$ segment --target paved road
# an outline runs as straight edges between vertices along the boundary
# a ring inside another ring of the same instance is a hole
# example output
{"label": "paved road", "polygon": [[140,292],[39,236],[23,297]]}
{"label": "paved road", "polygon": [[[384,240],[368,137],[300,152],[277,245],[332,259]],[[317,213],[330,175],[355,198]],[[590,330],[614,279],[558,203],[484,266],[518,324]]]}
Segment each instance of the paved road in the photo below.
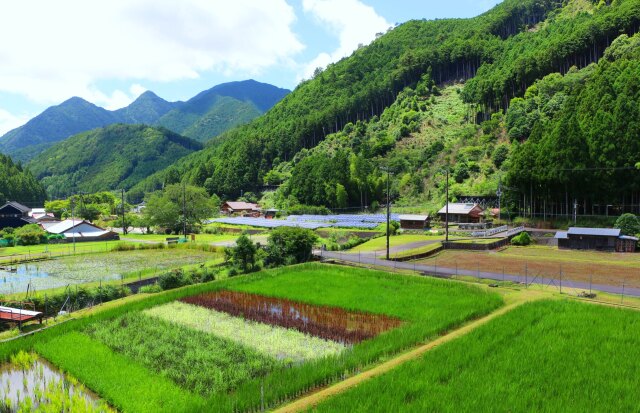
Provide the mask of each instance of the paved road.
{"label": "paved road", "polygon": [[[429,265],[419,264],[412,262],[398,262],[388,261],[367,255],[325,251],[314,251],[315,255],[323,259],[333,259],[345,262],[371,265],[396,269],[412,270],[426,275],[447,278],[457,275],[468,276],[499,281],[510,281],[529,285],[533,284],[545,286],[552,286],[558,289],[565,288],[589,291],[590,288],[589,283],[580,282],[563,279],[562,280],[538,277],[532,278],[519,275],[496,273],[443,267],[434,265]],[[640,297],[640,289],[634,288],[597,284],[591,286],[592,290],[615,294],[622,294],[630,296]]]}

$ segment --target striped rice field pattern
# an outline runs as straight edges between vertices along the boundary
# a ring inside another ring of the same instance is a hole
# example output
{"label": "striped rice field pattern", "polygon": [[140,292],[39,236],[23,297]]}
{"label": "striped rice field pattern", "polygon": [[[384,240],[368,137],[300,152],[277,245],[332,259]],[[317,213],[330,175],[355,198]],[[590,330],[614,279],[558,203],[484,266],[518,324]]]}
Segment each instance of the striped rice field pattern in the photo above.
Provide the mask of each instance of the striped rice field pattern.
{"label": "striped rice field pattern", "polygon": [[145,315],[157,318],[230,340],[286,363],[297,363],[320,358],[337,355],[347,347],[343,344],[319,338],[290,329],[251,321],[213,310],[177,301],[143,311]]}
{"label": "striped rice field pattern", "polygon": [[268,297],[249,293],[222,290],[184,298],[180,301],[190,304],[201,306],[259,322],[296,330],[303,333],[346,344],[354,344],[374,337],[386,331],[400,326],[401,320],[389,316],[348,311],[342,308],[326,306],[317,306],[285,299]]}

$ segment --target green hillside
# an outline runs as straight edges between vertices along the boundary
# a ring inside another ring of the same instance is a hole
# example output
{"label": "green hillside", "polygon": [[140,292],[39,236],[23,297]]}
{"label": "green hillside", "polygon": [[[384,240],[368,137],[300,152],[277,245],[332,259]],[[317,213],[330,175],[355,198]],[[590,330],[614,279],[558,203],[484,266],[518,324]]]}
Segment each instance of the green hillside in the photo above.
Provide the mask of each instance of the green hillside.
{"label": "green hillside", "polygon": [[234,127],[248,123],[262,114],[269,109],[290,92],[271,85],[251,80],[225,83],[202,92],[176,108],[170,111],[154,123],[188,137],[204,142]]}
{"label": "green hillside", "polygon": [[393,172],[392,195],[396,203],[410,209],[434,210],[444,202],[444,168],[451,169],[453,200],[465,196],[495,196],[499,181],[503,182],[504,201],[524,214],[540,213],[542,209],[565,213],[580,199],[581,212],[595,212],[604,204],[637,204],[640,199],[640,175],[634,167],[640,158],[637,142],[638,70],[632,35],[640,30],[640,0],[505,1],[485,14],[468,20],[409,21],[302,83],[268,113],[248,125],[230,131],[213,140],[204,150],[184,158],[165,171],[155,174],[136,186],[136,191],[149,191],[180,176],[221,196],[233,198],[246,191],[260,192],[264,185],[282,185],[276,193],[269,194],[267,202],[283,208],[296,202],[334,207],[360,207],[383,202],[386,178],[379,167],[390,166]]}
{"label": "green hillside", "polygon": [[33,159],[29,165],[34,174],[39,178],[52,197],[64,197],[78,191],[93,192],[123,188],[127,189],[148,176],[170,165],[180,158],[202,148],[201,144],[193,140],[176,134],[168,130],[140,125],[128,125],[118,124],[76,135],[50,148]]}
{"label": "green hillside", "polygon": [[46,193],[43,186],[32,174],[29,170],[25,169],[19,164],[14,163],[10,157],[0,154],[0,206],[8,201],[15,201],[26,204],[28,206],[42,206],[46,198]]}

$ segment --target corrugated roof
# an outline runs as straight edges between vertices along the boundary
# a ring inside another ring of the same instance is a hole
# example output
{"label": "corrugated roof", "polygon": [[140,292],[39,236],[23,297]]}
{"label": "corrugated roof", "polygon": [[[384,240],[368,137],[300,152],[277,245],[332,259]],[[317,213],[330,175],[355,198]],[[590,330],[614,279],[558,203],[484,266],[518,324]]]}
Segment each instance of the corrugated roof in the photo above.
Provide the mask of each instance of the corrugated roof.
{"label": "corrugated roof", "polygon": [[425,221],[429,219],[430,218],[426,215],[400,215],[399,218],[402,222],[402,220],[409,221]]}
{"label": "corrugated roof", "polygon": [[593,236],[616,237],[620,237],[620,229],[602,228],[590,228],[572,227],[567,231],[568,235],[580,235]]}
{"label": "corrugated roof", "polygon": [[640,240],[636,237],[623,235],[624,236],[620,236],[619,239],[626,240],[630,240],[638,242],[636,241]]}
{"label": "corrugated roof", "polygon": [[554,238],[557,239],[568,239],[568,235],[566,231],[557,231]]}
{"label": "corrugated roof", "polygon": [[232,209],[235,210],[254,210],[258,209],[258,208],[257,204],[250,203],[239,201],[229,201],[225,203]]}
{"label": "corrugated roof", "polygon": [[[464,215],[468,214],[478,205],[470,203],[449,203],[448,210],[448,214],[455,214]],[[447,212],[445,206],[439,210],[438,214],[444,214]]]}
{"label": "corrugated roof", "polygon": [[[55,234],[60,234],[65,233],[75,227],[82,225],[88,225],[94,228],[98,231],[104,231],[104,229],[97,226],[81,219],[67,219],[63,221],[51,226],[46,227],[47,232]],[[91,232],[96,232],[95,230]]]}

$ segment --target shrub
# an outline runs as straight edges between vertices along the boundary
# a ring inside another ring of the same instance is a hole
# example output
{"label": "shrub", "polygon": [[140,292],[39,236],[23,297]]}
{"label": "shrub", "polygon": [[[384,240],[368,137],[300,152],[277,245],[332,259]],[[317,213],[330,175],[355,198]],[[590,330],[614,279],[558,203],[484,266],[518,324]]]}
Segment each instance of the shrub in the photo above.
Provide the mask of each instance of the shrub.
{"label": "shrub", "polygon": [[527,232],[523,232],[511,239],[511,244],[517,246],[527,246],[531,244],[532,240],[530,236]]}
{"label": "shrub", "polygon": [[46,242],[46,232],[40,227],[36,224],[29,224],[17,229],[16,229],[14,233],[18,244],[23,245],[36,245],[41,243]]}
{"label": "shrub", "polygon": [[274,266],[285,265],[305,262],[311,259],[311,254],[313,246],[318,240],[318,236],[311,230],[301,228],[281,227],[273,230],[270,235],[268,240],[266,261],[269,265]]}
{"label": "shrub", "polygon": [[306,214],[315,215],[328,215],[332,213],[327,207],[323,206],[296,205],[289,208],[288,213],[291,215],[302,215]]}
{"label": "shrub", "polygon": [[156,293],[161,292],[163,291],[161,286],[156,283],[151,285],[143,286],[137,291],[140,293]]}
{"label": "shrub", "polygon": [[189,275],[185,274],[183,270],[177,269],[160,275],[158,279],[158,285],[164,290],[168,290],[177,288],[192,284],[193,284],[193,280]]}
{"label": "shrub", "polygon": [[633,236],[636,234],[640,233],[640,219],[634,214],[627,213],[622,215],[616,220],[615,227],[621,229],[622,234],[625,235]]}

